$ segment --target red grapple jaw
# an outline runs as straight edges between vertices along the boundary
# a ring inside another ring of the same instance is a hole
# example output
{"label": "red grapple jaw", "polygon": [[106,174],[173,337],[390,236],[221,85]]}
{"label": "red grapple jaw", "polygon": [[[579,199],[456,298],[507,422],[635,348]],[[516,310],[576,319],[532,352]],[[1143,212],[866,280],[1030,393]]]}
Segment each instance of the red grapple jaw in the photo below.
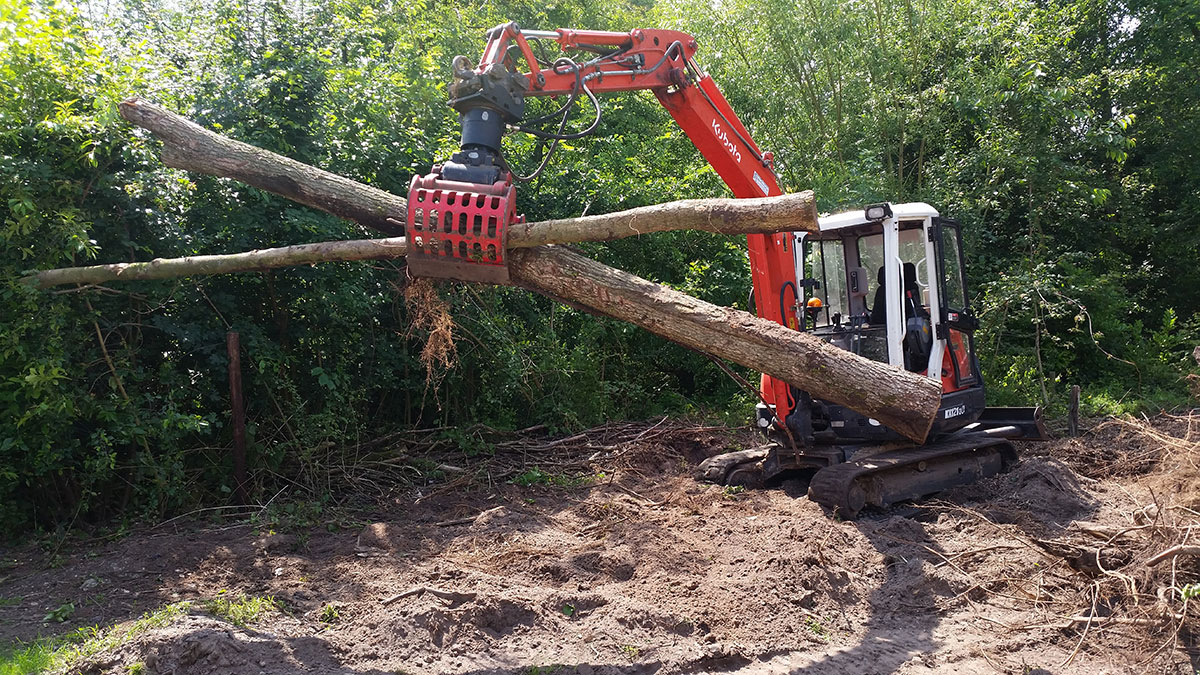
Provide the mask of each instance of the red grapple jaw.
{"label": "red grapple jaw", "polygon": [[408,270],[413,277],[441,278],[508,285],[507,244],[508,225],[524,221],[515,211],[515,189],[508,174],[501,181],[488,185],[443,180],[437,166],[432,174],[412,178],[407,204]]}

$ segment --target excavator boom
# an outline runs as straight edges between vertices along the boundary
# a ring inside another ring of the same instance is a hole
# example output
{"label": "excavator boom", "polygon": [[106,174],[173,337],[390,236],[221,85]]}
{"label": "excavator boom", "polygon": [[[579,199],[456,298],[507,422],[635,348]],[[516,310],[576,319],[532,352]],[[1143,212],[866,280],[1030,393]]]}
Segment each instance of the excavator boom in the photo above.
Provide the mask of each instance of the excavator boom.
{"label": "excavator boom", "polygon": [[[650,90],[738,198],[781,195],[770,152],[762,152],[709,75],[693,60],[698,46],[693,36],[677,31],[650,29],[615,32],[565,29],[524,31],[514,22],[492,28],[478,65],[461,56],[454,58],[450,105],[458,111],[462,129],[460,151],[425,177],[415,177],[410,191],[408,229],[415,245],[409,263],[414,275],[505,283],[504,242],[507,226],[519,218],[513,210],[516,178],[503,160],[501,138],[509,126],[555,142],[591,133],[598,124],[602,113],[596,95],[616,92]],[[790,233],[746,235],[758,316],[798,329],[798,293]],[[565,97],[562,114],[584,96],[595,105],[596,117],[590,128],[581,133],[547,132],[532,128],[525,116],[525,100],[530,97]],[[795,404],[788,383],[762,375],[761,396],[785,419]],[[563,55],[551,60],[538,43],[553,42]]]}

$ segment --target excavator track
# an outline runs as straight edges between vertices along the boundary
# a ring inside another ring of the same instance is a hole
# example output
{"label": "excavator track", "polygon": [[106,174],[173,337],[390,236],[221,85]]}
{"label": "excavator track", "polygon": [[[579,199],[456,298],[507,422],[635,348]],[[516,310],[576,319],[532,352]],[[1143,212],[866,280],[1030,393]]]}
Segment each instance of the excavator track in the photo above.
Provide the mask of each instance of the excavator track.
{"label": "excavator track", "polygon": [[845,519],[853,518],[866,506],[884,507],[905,500],[917,499],[933,493],[970,483],[1007,471],[1017,460],[1016,448],[1006,439],[983,433],[965,433],[931,444],[887,452],[823,468],[813,474],[807,496]]}

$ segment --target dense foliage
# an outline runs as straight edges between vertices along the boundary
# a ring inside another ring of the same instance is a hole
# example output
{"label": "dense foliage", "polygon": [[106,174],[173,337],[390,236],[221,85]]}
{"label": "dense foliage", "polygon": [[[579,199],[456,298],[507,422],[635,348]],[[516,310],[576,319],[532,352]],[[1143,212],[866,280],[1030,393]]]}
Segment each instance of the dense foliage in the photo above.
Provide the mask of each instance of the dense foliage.
{"label": "dense foliage", "polygon": [[[444,103],[450,57],[479,52],[486,28],[512,18],[525,26],[626,29],[640,25],[679,28],[699,36],[702,60],[762,145],[776,151],[787,188],[813,188],[824,211],[875,200],[925,200],[965,222],[975,302],[984,314],[981,351],[995,402],[1059,404],[1067,384],[1082,383],[1093,410],[1183,402],[1185,358],[1200,337],[1200,172],[1200,4],[1167,0],[927,0],[923,3],[820,0],[505,3],[239,0],[113,0],[74,7],[24,0],[0,2],[0,531],[170,513],[198,503],[219,503],[231,492],[224,336],[232,328],[242,333],[255,490],[288,481],[317,486],[331,453],[399,425],[524,427],[538,422],[561,428],[699,409],[747,415],[749,398],[706,359],[619,322],[598,319],[513,289],[445,287],[460,329],[459,362],[432,385],[417,358],[424,338],[409,327],[403,264],[349,264],[44,294],[17,283],[23,270],[203,253],[357,236],[355,226],[233,182],[164,169],[152,139],[117,118],[115,103],[135,92],[232,136],[395,192],[454,146],[457,126]],[[680,198],[722,195],[725,188],[650,95],[607,98],[600,134],[565,146],[546,172],[520,193],[530,219],[600,212]],[[605,261],[722,304],[745,306],[750,281],[742,244],[726,238],[685,231],[587,248]],[[509,150],[528,171],[546,148],[514,136]]]}

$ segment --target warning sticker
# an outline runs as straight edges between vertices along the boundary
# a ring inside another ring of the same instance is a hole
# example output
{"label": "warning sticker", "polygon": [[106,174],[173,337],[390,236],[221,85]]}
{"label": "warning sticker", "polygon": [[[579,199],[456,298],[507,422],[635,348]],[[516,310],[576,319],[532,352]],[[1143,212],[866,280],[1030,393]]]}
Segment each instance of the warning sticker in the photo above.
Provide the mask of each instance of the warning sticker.
{"label": "warning sticker", "polygon": [[753,174],[753,179],[754,181],[762,191],[764,195],[768,195],[769,191],[768,187],[764,180],[760,177],[756,170]]}

